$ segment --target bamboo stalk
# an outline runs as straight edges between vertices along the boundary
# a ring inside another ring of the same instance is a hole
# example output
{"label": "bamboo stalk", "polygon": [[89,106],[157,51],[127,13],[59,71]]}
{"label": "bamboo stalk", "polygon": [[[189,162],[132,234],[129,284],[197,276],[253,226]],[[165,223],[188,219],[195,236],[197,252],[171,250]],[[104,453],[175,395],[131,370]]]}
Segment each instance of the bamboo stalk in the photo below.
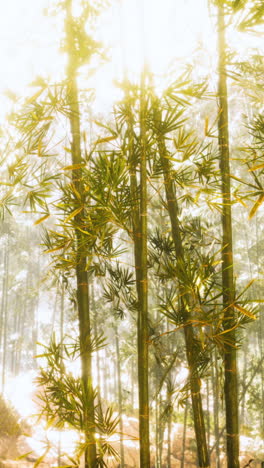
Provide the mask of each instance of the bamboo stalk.
{"label": "bamboo stalk", "polygon": [[[218,95],[220,112],[219,113],[218,128],[220,163],[220,167],[222,186],[222,278],[224,317],[224,328],[227,330],[232,328],[235,317],[235,312],[232,306],[235,296],[233,273],[232,223],[230,184],[229,125],[228,116],[228,102],[226,68],[226,51],[225,28],[225,13],[223,5],[219,1],[218,10],[218,43],[219,65],[219,76]],[[225,347],[224,357],[225,381],[224,386],[226,417],[227,468],[239,468],[239,432],[238,409],[238,385],[236,348],[232,345],[236,343],[236,333],[234,329],[229,335],[229,339],[232,344]]]}
{"label": "bamboo stalk", "polygon": [[[87,259],[82,251],[85,244],[84,235],[77,229],[75,229],[76,247],[76,270],[77,292],[77,301],[79,325],[79,331],[81,355],[82,378],[84,394],[84,429],[86,446],[85,451],[85,468],[94,468],[96,464],[95,420],[94,411],[94,394],[92,384],[92,371],[91,338],[90,307],[89,289],[87,271]],[[79,101],[77,81],[77,59],[75,47],[72,11],[72,0],[67,0],[66,5],[66,36],[68,51],[67,85],[68,103],[70,111],[71,147],[72,165],[78,165],[82,164],[81,149],[80,124],[80,116]],[[82,180],[82,172],[80,168],[72,170],[72,182],[75,189],[80,195],[83,206],[85,206],[85,193]],[[82,215],[79,213],[73,218],[77,226],[82,225]]]}
{"label": "bamboo stalk", "polygon": [[137,172],[137,161],[134,161],[134,140],[133,129],[134,125],[132,111],[127,123],[128,127],[128,154],[130,169],[130,190],[132,205],[131,215],[132,221],[132,235],[134,247],[134,258],[137,294],[138,298],[137,337],[138,375],[139,411],[140,468],[150,468],[149,427],[149,406],[148,383],[148,289],[147,266],[147,180],[146,157],[146,133],[145,110],[145,73],[143,71],[141,81],[140,114],[140,134],[141,154],[139,168],[140,179],[138,184],[136,170]]}
{"label": "bamboo stalk", "polygon": [[[188,294],[184,291],[184,285],[179,284],[180,290],[181,304],[183,309],[184,319],[186,324],[184,328],[184,334],[190,379],[192,407],[193,411],[198,457],[200,467],[209,467],[209,457],[206,438],[206,433],[200,388],[200,380],[196,370],[196,355],[194,331],[192,325],[187,323],[190,318],[189,310],[191,303],[191,299]],[[184,248],[183,248],[178,215],[178,206],[173,179],[171,173],[170,163],[167,157],[167,151],[163,135],[158,135],[158,149],[163,172],[168,212],[170,217],[172,238],[174,243],[178,265],[184,265]]]}
{"label": "bamboo stalk", "polygon": [[140,446],[140,468],[150,468],[149,427],[149,405],[148,382],[148,297],[148,284],[147,261],[147,177],[146,154],[146,114],[145,91],[145,71],[143,71],[141,79],[140,118],[140,135],[141,147],[140,170],[140,265],[139,299],[138,322],[138,370],[139,392],[139,424]]}

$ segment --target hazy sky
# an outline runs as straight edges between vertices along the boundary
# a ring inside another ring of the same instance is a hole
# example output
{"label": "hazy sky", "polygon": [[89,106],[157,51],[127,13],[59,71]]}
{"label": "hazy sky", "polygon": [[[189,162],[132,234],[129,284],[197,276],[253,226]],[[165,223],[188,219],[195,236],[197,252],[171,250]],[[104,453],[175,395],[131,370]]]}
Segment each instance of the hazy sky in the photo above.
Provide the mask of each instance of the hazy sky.
{"label": "hazy sky", "polygon": [[[100,17],[98,35],[109,49],[108,55],[112,60],[99,71],[94,78],[89,79],[89,86],[96,86],[98,93],[98,103],[99,109],[112,102],[112,96],[115,92],[112,83],[114,78],[120,79],[125,68],[135,75],[138,74],[145,54],[152,70],[160,75],[166,72],[173,58],[178,57],[189,57],[199,41],[206,45],[209,55],[214,55],[215,49],[214,18],[209,19],[207,11],[207,0],[122,0],[113,0],[113,6]],[[1,11],[0,24],[0,61],[1,65],[0,82],[0,117],[2,117],[9,106],[8,102],[1,94],[7,88],[21,95],[31,93],[26,84],[31,83],[36,75],[51,76],[54,80],[63,76],[65,59],[58,51],[62,35],[62,21],[55,16],[44,16],[42,10],[55,2],[48,0],[0,0]],[[251,41],[247,38],[238,33],[230,38],[235,47],[247,46]]]}
{"label": "hazy sky", "polygon": [[[123,0],[123,7],[121,0],[113,0],[113,7],[103,14],[100,19],[98,35],[109,49],[109,56],[114,60],[105,67],[101,78],[95,80],[97,85],[101,85],[101,94],[105,92],[115,75],[120,75],[125,67],[137,74],[141,66],[145,49],[149,63],[153,70],[158,73],[165,72],[173,56],[184,56],[190,54],[198,38],[208,34],[209,29],[205,6],[206,0],[138,0]],[[49,0],[0,0],[1,9],[0,26],[0,61],[1,65],[0,82],[0,93],[7,88],[19,94],[25,94],[26,90],[26,85],[32,81],[37,74],[49,75],[54,78],[62,76],[65,58],[58,51],[62,34],[62,23],[55,17],[48,17],[43,15],[43,9],[49,5]],[[7,103],[3,101],[1,116]],[[193,7],[199,3],[201,7]]]}

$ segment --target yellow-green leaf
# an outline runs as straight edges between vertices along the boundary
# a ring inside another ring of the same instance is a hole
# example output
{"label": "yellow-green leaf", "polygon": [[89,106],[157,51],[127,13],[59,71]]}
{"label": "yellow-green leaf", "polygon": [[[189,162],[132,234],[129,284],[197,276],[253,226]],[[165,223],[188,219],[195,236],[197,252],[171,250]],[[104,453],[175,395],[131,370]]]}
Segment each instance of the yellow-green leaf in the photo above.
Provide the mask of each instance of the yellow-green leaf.
{"label": "yellow-green leaf", "polygon": [[237,324],[232,327],[228,329],[226,329],[219,333],[213,336],[215,337],[223,335],[229,333],[234,330],[239,326]]}
{"label": "yellow-green leaf", "polygon": [[109,137],[100,138],[97,140],[96,140],[94,144],[97,145],[97,144],[106,143],[114,140],[118,137],[116,136],[107,136]]}
{"label": "yellow-green leaf", "polygon": [[62,169],[64,170],[75,170],[85,167],[85,164],[83,163],[79,163],[81,164],[77,164],[66,166]]}
{"label": "yellow-green leaf", "polygon": [[27,104],[31,104],[32,103],[41,95],[44,90],[42,87],[41,89],[37,91],[34,95],[26,99],[25,103]]}
{"label": "yellow-green leaf", "polygon": [[34,451],[30,451],[28,452],[23,454],[16,458],[16,460],[21,460],[27,457],[27,456],[32,454],[33,452],[34,454]]}
{"label": "yellow-green leaf", "polygon": [[241,312],[243,314],[254,320],[256,320],[256,316],[254,314],[243,307],[235,303],[234,304],[234,308]]}
{"label": "yellow-green leaf", "polygon": [[66,152],[71,153],[72,151],[70,148],[64,147],[63,148]]}
{"label": "yellow-green leaf", "polygon": [[76,209],[68,216],[66,218],[64,221],[64,223],[66,223],[77,215],[82,211],[84,207],[82,206]]}
{"label": "yellow-green leaf", "polygon": [[44,253],[52,253],[59,250],[63,249],[65,247],[62,245],[57,247],[44,251],[46,252]]}
{"label": "yellow-green leaf", "polygon": [[204,133],[205,136],[208,136],[209,120],[208,116],[205,117]]}
{"label": "yellow-green leaf", "polygon": [[81,200],[81,196],[79,192],[77,190],[74,184],[72,184],[74,183],[70,184],[70,186],[72,190],[72,191],[76,196],[79,200]]}
{"label": "yellow-green leaf", "polygon": [[37,220],[34,224],[34,225],[38,225],[42,223],[44,221],[49,217],[50,217],[50,214],[46,214],[46,215]]}
{"label": "yellow-green leaf", "polygon": [[258,199],[253,206],[249,214],[249,219],[253,218],[253,217],[258,209],[260,207],[264,200],[264,193],[260,195]]}
{"label": "yellow-green leaf", "polygon": [[42,150],[43,144],[42,145],[42,140],[40,139],[38,143],[38,156],[41,157]]}
{"label": "yellow-green leaf", "polygon": [[235,199],[246,208],[247,208],[247,205],[246,204],[240,197],[236,196],[235,195]]}
{"label": "yellow-green leaf", "polygon": [[253,166],[253,167],[248,170],[250,171],[254,171],[259,169],[263,169],[264,168],[264,164],[260,164],[260,165]]}
{"label": "yellow-green leaf", "polygon": [[35,463],[33,468],[37,468],[45,458],[48,453],[50,449],[50,447],[47,447],[47,449],[45,451],[38,459]]}

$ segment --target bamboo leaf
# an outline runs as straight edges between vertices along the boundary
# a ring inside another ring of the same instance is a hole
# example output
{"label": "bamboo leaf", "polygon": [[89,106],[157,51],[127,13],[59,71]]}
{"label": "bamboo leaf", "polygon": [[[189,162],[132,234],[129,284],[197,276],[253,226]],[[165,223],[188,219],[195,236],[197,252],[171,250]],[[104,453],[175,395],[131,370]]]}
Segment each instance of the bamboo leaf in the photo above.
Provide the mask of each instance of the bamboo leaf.
{"label": "bamboo leaf", "polygon": [[233,305],[235,309],[237,309],[239,311],[243,314],[254,320],[256,320],[256,316],[249,311],[243,307],[235,303]]}
{"label": "bamboo leaf", "polygon": [[84,163],[79,163],[81,164],[77,164],[66,166],[62,169],[65,170],[75,170],[80,169],[86,166],[85,165]]}
{"label": "bamboo leaf", "polygon": [[67,152],[71,154],[72,150],[70,148],[64,147],[62,148]]}
{"label": "bamboo leaf", "polygon": [[249,187],[251,187],[255,189],[259,189],[259,187],[250,183],[246,182],[247,181],[240,179],[242,178],[239,178],[232,174],[230,174],[230,177],[235,180]]}
{"label": "bamboo leaf", "polygon": [[77,215],[82,211],[84,207],[82,206],[76,209],[71,213],[69,214],[71,215],[67,216],[65,220],[64,219],[64,224],[71,220],[73,218]]}
{"label": "bamboo leaf", "polygon": [[258,199],[253,206],[249,214],[249,219],[252,219],[255,214],[260,206],[261,206],[264,201],[264,193],[260,195]]}
{"label": "bamboo leaf", "polygon": [[113,132],[112,129],[108,126],[96,120],[94,120],[94,123],[99,126],[110,131],[111,133]]}
{"label": "bamboo leaf", "polygon": [[102,138],[99,138],[99,139],[95,141],[94,145],[100,144],[102,143],[106,143],[117,139],[117,135],[115,136],[110,136]]}
{"label": "bamboo leaf", "polygon": [[248,290],[255,281],[255,278],[251,279],[247,285],[245,287],[241,293],[236,297],[236,301]]}
{"label": "bamboo leaf", "polygon": [[38,225],[40,224],[48,218],[50,217],[50,214],[46,214],[46,215],[37,220],[34,224],[34,225]]}
{"label": "bamboo leaf", "polygon": [[26,99],[25,103],[28,104],[30,104],[37,100],[38,97],[43,93],[44,89],[45,88],[42,88],[40,89],[32,96],[27,99]]}
{"label": "bamboo leaf", "polygon": [[50,449],[50,447],[47,447],[47,448],[43,454],[44,455],[41,455],[35,463],[34,466],[34,468],[37,468],[42,462],[44,460]]}
{"label": "bamboo leaf", "polygon": [[209,120],[208,116],[205,117],[204,133],[205,136],[208,136]]}
{"label": "bamboo leaf", "polygon": [[246,208],[247,208],[247,206],[245,202],[242,200],[244,199],[242,199],[236,195],[235,194],[235,199],[243,206]]}
{"label": "bamboo leaf", "polygon": [[56,251],[60,250],[64,248],[65,247],[61,245],[60,246],[44,251],[47,253],[52,253]]}
{"label": "bamboo leaf", "polygon": [[20,456],[16,458],[16,460],[20,460],[26,458],[27,456],[32,454],[33,452],[34,454],[34,451],[30,451],[26,453],[25,453]]}
{"label": "bamboo leaf", "polygon": [[42,148],[43,144],[42,146],[42,140],[40,139],[38,143],[38,156],[40,157],[41,156]]}
{"label": "bamboo leaf", "polygon": [[233,327],[226,329],[219,333],[213,336],[216,337],[217,337],[228,333],[238,328],[238,324],[234,325]]}
{"label": "bamboo leaf", "polygon": [[261,165],[253,166],[253,167],[249,169],[249,171],[253,171],[264,168],[264,164],[259,164]]}

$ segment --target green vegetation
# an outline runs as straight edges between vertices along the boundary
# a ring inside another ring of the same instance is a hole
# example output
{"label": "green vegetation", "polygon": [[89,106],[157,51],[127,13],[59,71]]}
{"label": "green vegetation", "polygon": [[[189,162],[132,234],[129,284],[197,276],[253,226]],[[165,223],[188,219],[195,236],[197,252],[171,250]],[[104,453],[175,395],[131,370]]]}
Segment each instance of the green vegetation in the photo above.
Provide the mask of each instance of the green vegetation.
{"label": "green vegetation", "polygon": [[[2,391],[5,387],[7,371],[16,374],[33,364],[26,364],[25,349],[39,358],[38,376],[40,413],[49,426],[65,431],[72,429],[80,436],[75,456],[69,458],[71,466],[78,466],[83,457],[85,468],[106,467],[113,463],[124,468],[128,462],[129,441],[136,449],[140,468],[172,466],[176,456],[183,467],[192,463],[204,468],[221,466],[225,457],[228,468],[237,468],[241,465],[239,441],[240,434],[264,437],[263,405],[264,401],[262,289],[261,284],[264,258],[262,253],[264,180],[263,56],[255,52],[249,57],[239,57],[228,48],[228,28],[235,27],[234,31],[258,30],[263,22],[262,2],[211,0],[209,11],[217,29],[218,41],[215,51],[218,61],[216,93],[216,76],[198,73],[196,67],[204,52],[200,49],[189,64],[168,75],[162,91],[155,85],[156,78],[145,64],[138,83],[130,81],[126,73],[118,86],[122,95],[108,116],[96,115],[93,106],[93,94],[86,83],[95,57],[105,58],[102,45],[93,38],[93,27],[106,7],[106,2],[81,2],[78,17],[74,12],[75,0],[66,0],[57,4],[56,14],[64,18],[63,52],[67,63],[64,78],[58,83],[38,77],[34,82],[35,92],[14,110],[9,123],[10,140],[2,142],[5,155],[2,167],[2,292],[0,322]],[[48,260],[39,260],[38,267],[30,260],[40,249],[27,232],[21,231],[20,248],[13,245],[19,209],[24,211],[23,219],[34,217],[36,232],[41,232],[41,250]],[[50,320],[43,326],[38,311],[45,301],[53,306]],[[20,282],[16,264],[21,264],[27,251],[26,283]],[[21,338],[26,331],[25,326],[31,327],[33,339]],[[132,431],[131,417],[135,417],[139,427]],[[177,423],[181,425],[181,435],[174,436]],[[8,427],[15,426],[10,412]],[[44,343],[40,352],[38,341]]]}

